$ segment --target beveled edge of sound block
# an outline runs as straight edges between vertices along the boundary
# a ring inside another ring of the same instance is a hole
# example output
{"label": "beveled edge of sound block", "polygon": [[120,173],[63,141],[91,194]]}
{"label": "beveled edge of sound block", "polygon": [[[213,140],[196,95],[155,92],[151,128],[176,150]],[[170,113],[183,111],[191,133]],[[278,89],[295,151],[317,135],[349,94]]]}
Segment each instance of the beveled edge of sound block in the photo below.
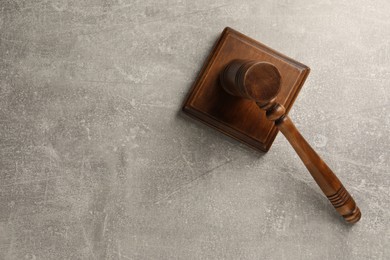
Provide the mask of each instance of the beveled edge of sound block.
{"label": "beveled edge of sound block", "polygon": [[249,59],[270,62],[276,66],[281,74],[282,80],[281,91],[276,100],[285,107],[288,113],[310,71],[310,68],[226,26],[221,35],[203,66],[201,71],[184,102],[182,109],[185,113],[194,118],[241,142],[242,142],[259,151],[267,152],[271,146],[278,132],[278,130],[273,123],[266,119],[265,112],[258,108],[255,102],[231,96],[224,91],[220,85],[219,80],[219,74],[229,62],[235,59]]}

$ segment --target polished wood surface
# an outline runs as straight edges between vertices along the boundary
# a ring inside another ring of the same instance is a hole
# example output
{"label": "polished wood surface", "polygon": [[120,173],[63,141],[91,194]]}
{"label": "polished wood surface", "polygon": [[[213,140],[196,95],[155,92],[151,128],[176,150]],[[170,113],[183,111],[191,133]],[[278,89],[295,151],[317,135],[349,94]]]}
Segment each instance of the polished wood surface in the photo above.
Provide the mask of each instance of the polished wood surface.
{"label": "polished wood surface", "polygon": [[282,77],[276,67],[269,63],[260,61],[246,60],[233,60],[221,73],[221,84],[226,91],[232,95],[250,100],[258,106],[262,110],[266,111],[266,116],[269,121],[273,122],[284,135],[293,147],[316,182],[335,208],[339,214],[341,214],[348,223],[355,223],[360,219],[361,213],[355,202],[348,192],[337,177],[327,165],[319,156],[299,132],[287,114],[285,108],[275,100],[281,88]]}
{"label": "polished wood surface", "polygon": [[257,150],[264,151],[268,151],[272,144],[278,132],[277,127],[271,122],[266,119],[265,112],[258,109],[255,103],[247,99],[240,98],[230,95],[224,91],[219,83],[220,72],[233,60],[246,60],[251,59],[265,61],[274,65],[283,74],[283,78],[277,98],[277,102],[281,104],[289,111],[293,104],[309,72],[308,67],[230,28],[225,28],[204,65],[188,96],[185,101],[183,107],[184,112],[194,118],[201,121],[223,133],[240,141]]}
{"label": "polished wood surface", "polygon": [[268,151],[279,129],[283,133],[295,150],[323,192],[335,208],[344,218],[348,223],[356,223],[361,217],[361,213],[355,202],[337,177],[301,135],[287,114],[296,98],[310,70],[308,67],[230,28],[226,28],[214,47],[184,103],[183,110],[187,114],[244,143],[258,150]]}

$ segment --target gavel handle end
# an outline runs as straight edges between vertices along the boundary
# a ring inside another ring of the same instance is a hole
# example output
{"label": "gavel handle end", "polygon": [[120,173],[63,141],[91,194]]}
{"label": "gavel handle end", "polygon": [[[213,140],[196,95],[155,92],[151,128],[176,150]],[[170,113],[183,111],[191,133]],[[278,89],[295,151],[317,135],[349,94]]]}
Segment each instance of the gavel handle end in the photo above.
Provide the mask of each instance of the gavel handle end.
{"label": "gavel handle end", "polygon": [[276,125],[284,135],[297,153],[316,182],[339,214],[348,222],[353,224],[359,221],[361,217],[361,213],[354,200],[349,193],[344,187],[338,178],[302,136],[289,117],[284,114],[281,116],[275,116],[283,113],[282,109],[277,107],[281,106],[277,104],[275,107],[271,108],[266,112],[269,119],[274,120]]}

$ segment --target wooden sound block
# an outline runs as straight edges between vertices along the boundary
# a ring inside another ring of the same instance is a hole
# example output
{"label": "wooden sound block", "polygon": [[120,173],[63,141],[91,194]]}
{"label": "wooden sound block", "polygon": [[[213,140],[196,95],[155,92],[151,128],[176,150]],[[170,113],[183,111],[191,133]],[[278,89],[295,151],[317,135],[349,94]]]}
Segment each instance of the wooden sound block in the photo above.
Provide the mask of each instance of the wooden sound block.
{"label": "wooden sound block", "polygon": [[262,61],[271,63],[279,70],[282,79],[281,84],[281,88],[276,100],[277,102],[285,107],[287,112],[290,110],[310,70],[308,67],[228,27],[225,28],[204,65],[185,102],[183,108],[184,112],[193,117],[229,136],[254,148],[261,151],[268,151],[272,144],[278,132],[278,130],[274,123],[266,118],[265,112],[258,107],[253,101],[229,95],[222,87],[219,81],[219,75],[230,62],[237,59],[242,60],[251,60]]}

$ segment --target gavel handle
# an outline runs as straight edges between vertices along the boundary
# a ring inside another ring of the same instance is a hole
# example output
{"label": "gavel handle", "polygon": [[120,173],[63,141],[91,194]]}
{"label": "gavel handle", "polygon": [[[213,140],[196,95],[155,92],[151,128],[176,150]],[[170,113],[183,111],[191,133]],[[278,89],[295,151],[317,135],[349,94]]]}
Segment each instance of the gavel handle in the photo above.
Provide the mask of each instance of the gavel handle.
{"label": "gavel handle", "polygon": [[285,115],[274,123],[287,139],[299,156],[314,179],[339,214],[342,215],[345,220],[350,223],[355,223],[360,219],[361,215],[360,209],[356,205],[355,201],[344,187],[338,178],[307,142],[300,133],[291,120],[287,115]]}

